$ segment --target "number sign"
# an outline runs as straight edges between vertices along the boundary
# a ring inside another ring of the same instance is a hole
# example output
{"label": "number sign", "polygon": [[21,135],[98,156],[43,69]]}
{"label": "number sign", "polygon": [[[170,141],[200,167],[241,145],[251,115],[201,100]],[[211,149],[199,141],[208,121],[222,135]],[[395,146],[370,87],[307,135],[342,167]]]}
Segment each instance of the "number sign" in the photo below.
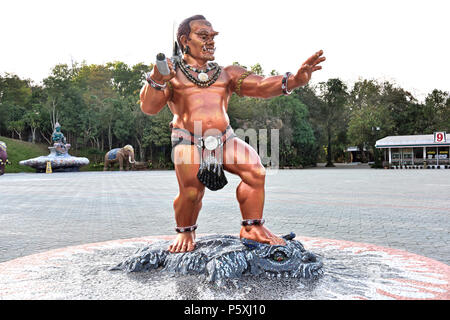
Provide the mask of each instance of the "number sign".
{"label": "number sign", "polygon": [[435,132],[434,135],[434,142],[437,143],[445,143],[446,141],[446,132]]}

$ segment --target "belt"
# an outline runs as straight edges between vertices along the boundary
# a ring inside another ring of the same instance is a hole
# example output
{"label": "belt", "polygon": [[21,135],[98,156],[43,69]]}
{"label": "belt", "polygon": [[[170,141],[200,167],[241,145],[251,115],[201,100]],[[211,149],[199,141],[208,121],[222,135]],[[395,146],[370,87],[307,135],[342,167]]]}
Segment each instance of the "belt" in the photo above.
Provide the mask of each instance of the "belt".
{"label": "belt", "polygon": [[220,135],[200,136],[194,134],[187,130],[180,128],[173,128],[171,136],[172,148],[179,144],[184,144],[195,145],[200,148],[206,148],[212,150],[223,144],[228,140],[236,136],[230,125]]}

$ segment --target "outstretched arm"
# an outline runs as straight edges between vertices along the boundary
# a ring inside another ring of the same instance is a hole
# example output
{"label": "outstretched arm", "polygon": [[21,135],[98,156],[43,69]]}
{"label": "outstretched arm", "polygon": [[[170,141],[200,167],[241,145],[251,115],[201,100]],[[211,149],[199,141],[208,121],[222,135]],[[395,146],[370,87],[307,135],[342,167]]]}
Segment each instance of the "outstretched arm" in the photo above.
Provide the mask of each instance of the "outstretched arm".
{"label": "outstretched arm", "polygon": [[170,92],[169,88],[167,84],[176,74],[173,68],[172,62],[168,59],[167,59],[170,70],[170,74],[165,76],[160,73],[155,65],[150,76],[149,81],[154,83],[155,87],[152,87],[147,81],[142,88],[140,94],[140,106],[142,111],[147,114],[154,115],[158,113],[167,103],[170,96]]}
{"label": "outstretched arm", "polygon": [[[244,80],[242,76],[245,71],[243,68],[236,66],[229,66],[227,69],[234,81],[234,86],[233,90],[241,96],[246,96],[264,98],[269,98],[281,95],[284,93],[282,87],[283,75],[267,77],[264,77],[252,74],[248,75]],[[323,68],[317,64],[319,64],[325,60],[322,49],[315,54],[305,61],[295,75],[290,75],[287,80],[287,90],[291,91],[296,88],[305,85],[310,81],[312,73]]]}

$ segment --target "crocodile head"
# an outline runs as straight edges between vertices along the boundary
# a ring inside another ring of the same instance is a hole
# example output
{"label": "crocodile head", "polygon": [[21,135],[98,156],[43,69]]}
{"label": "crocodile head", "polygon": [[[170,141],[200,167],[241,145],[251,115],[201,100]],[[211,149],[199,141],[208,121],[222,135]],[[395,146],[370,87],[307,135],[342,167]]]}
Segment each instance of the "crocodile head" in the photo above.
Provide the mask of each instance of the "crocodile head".
{"label": "crocodile head", "polygon": [[314,254],[305,250],[302,244],[294,239],[296,235],[292,233],[283,237],[287,245],[270,245],[264,244],[243,238],[241,241],[251,251],[252,257],[249,261],[252,274],[258,274],[267,276],[269,278],[286,278],[290,277],[313,278],[322,274],[322,268],[323,264],[320,258]]}
{"label": "crocodile head", "polygon": [[170,253],[167,249],[170,241],[157,242],[140,249],[135,254],[109,270],[124,270],[128,272],[145,271],[160,269],[166,271],[184,274],[196,274],[204,276],[207,281],[216,283],[218,285],[224,284],[227,279],[235,279],[244,276],[265,276],[272,278],[290,277],[295,278],[314,278],[322,273],[322,262],[319,257],[305,250],[302,244],[294,239],[296,235],[292,233],[283,237],[286,241],[286,245],[268,245],[245,239],[240,239],[234,236],[224,235],[212,235],[199,238],[196,242],[196,250],[183,253]]}

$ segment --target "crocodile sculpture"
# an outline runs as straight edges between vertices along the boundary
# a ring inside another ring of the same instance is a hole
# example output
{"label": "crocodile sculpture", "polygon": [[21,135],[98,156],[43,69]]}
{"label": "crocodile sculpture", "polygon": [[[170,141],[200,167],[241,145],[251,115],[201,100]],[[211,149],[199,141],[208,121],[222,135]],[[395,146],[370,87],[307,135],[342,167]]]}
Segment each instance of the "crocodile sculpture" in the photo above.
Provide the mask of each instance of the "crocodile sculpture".
{"label": "crocodile sculpture", "polygon": [[291,233],[282,237],[286,240],[286,245],[267,245],[250,240],[228,235],[217,235],[207,236],[197,239],[195,251],[183,253],[170,253],[167,249],[169,241],[160,241],[140,249],[134,254],[110,270],[122,270],[130,272],[148,271],[154,269],[184,274],[198,274],[208,281],[221,286],[226,280],[240,278],[244,276],[265,276],[269,278],[316,278],[323,273],[322,269],[323,265],[322,260],[316,255],[307,251],[299,241],[294,240],[295,234]]}

